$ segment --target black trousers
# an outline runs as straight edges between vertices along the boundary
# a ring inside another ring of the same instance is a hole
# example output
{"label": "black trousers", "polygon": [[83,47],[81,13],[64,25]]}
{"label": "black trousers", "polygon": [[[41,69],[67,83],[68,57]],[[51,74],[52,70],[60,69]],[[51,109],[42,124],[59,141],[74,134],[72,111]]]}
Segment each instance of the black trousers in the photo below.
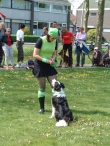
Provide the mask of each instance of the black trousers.
{"label": "black trousers", "polygon": [[64,60],[66,60],[66,56],[65,56],[68,49],[69,61],[69,67],[71,67],[73,63],[72,52],[72,43],[70,44],[64,44],[63,46],[64,56]]}

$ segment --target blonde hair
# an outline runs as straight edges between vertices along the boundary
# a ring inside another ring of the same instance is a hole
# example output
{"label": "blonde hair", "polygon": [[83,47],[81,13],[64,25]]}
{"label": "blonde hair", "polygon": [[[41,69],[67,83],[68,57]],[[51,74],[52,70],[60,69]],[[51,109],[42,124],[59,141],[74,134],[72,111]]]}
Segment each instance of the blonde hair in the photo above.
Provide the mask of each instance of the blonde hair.
{"label": "blonde hair", "polygon": [[63,33],[67,33],[69,31],[65,28],[64,29],[63,27],[61,32]]}

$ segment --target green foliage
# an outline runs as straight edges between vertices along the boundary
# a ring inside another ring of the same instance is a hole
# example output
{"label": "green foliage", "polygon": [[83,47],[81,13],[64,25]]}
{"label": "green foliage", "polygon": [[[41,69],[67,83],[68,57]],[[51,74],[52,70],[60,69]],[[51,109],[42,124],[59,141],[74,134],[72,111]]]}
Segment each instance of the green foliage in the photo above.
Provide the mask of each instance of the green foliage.
{"label": "green foliage", "polygon": [[96,29],[90,29],[89,31],[88,29],[87,36],[87,41],[95,42],[95,39]]}
{"label": "green foliage", "polygon": [[24,35],[31,35],[31,33],[28,27],[25,27],[23,31],[24,31]]}
{"label": "green foliage", "polygon": [[[35,43],[39,37],[39,36],[28,35],[24,35],[24,41],[26,42],[30,42]],[[11,35],[14,42],[16,42],[16,35]]]}

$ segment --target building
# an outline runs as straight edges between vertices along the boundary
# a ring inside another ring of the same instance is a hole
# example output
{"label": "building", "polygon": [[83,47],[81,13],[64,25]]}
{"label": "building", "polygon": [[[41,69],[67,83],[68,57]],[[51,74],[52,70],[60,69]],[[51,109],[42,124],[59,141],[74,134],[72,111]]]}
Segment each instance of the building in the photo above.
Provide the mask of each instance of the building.
{"label": "building", "polygon": [[[98,0],[90,0],[89,3],[89,12],[88,25],[88,29],[92,29],[96,28],[97,23],[98,9]],[[108,19],[110,15],[110,1],[108,0],[109,1],[105,1],[104,17],[103,26],[103,35],[109,42],[110,40],[110,21]],[[83,19],[84,21],[84,14],[85,12],[83,10],[84,6],[82,3],[82,6],[77,9],[77,15],[76,19],[77,21],[77,25],[80,27],[82,24]]]}
{"label": "building", "polygon": [[10,27],[12,31],[12,34],[15,34],[19,27],[20,22],[21,23],[24,23],[30,30],[32,35],[41,35],[42,31],[42,28],[45,26],[50,27],[53,21],[57,21],[57,22],[59,25],[59,29],[62,27],[67,27],[69,30],[70,14],[70,3],[66,0],[18,0],[2,0],[0,3],[0,12],[6,16],[7,17],[3,20],[0,20],[1,21],[5,21],[5,27]]}

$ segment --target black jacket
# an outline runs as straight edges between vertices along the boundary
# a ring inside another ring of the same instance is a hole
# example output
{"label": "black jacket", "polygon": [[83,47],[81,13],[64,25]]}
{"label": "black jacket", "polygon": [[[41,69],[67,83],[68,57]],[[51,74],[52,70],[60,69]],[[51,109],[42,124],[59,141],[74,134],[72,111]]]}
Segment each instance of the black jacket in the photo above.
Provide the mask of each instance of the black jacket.
{"label": "black jacket", "polygon": [[[4,34],[1,39],[2,44],[3,43],[7,43],[6,44],[8,43],[8,38],[6,34]],[[12,45],[13,43],[13,41],[11,36],[10,35],[11,43]]]}

